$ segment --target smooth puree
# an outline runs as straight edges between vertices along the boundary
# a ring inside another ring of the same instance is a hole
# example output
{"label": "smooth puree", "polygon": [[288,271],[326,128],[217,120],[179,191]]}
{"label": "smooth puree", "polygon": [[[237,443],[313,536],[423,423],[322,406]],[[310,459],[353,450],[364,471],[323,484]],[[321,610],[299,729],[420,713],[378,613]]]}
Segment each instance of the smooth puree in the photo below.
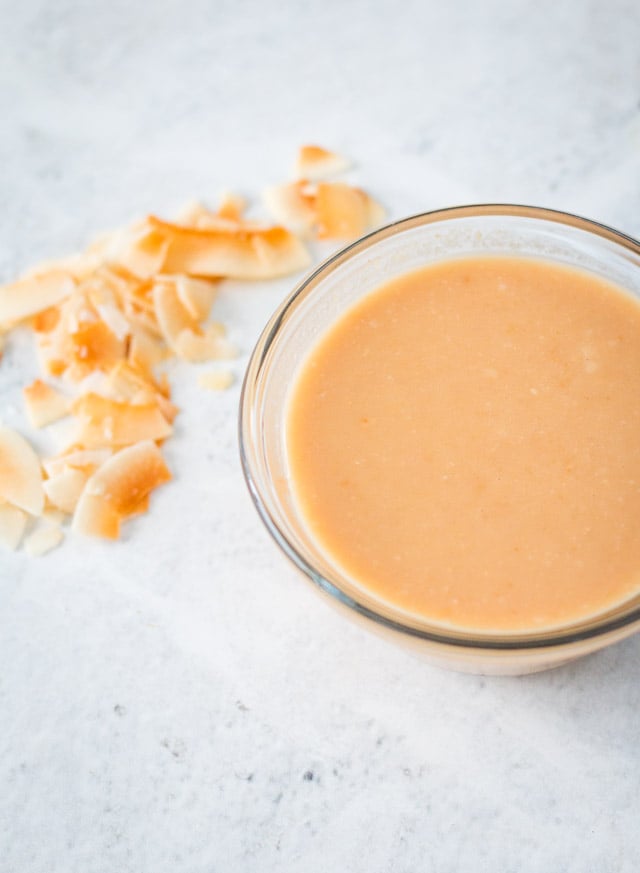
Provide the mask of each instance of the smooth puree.
{"label": "smooth puree", "polygon": [[640,305],[623,291],[589,274],[543,261],[501,257],[446,261],[397,278],[355,304],[327,333],[309,355],[293,387],[287,415],[287,449],[292,481],[301,514],[314,538],[351,579],[379,600],[431,622],[476,630],[538,630],[584,618],[614,606],[640,590]]}

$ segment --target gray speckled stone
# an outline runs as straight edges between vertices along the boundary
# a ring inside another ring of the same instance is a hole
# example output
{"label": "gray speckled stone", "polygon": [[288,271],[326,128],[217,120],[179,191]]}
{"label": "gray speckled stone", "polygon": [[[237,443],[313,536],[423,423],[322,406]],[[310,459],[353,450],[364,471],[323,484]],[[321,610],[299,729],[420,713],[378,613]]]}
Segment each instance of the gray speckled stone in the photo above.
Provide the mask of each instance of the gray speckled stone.
{"label": "gray speckled stone", "polygon": [[[185,410],[167,450],[177,480],[156,496],[151,515],[132,524],[120,545],[72,541],[44,560],[0,554],[0,866],[9,873],[226,873],[232,871],[530,873],[635,873],[639,866],[640,637],[556,672],[515,680],[488,680],[431,669],[344,622],[307,588],[268,540],[245,492],[234,446],[238,388],[219,396],[198,391],[193,370],[175,366],[176,399]],[[57,3],[3,0],[0,31],[0,278],[7,279],[34,260],[74,250],[93,233],[149,209],[167,212],[187,199],[237,187],[249,194],[284,175],[298,143],[316,140],[358,158],[357,178],[387,202],[394,216],[465,201],[512,200],[574,210],[640,234],[640,15],[637,2],[437,2],[430,0],[261,4],[257,2]],[[247,353],[266,318],[292,283],[285,280],[246,291],[227,287],[218,309]],[[27,336],[12,341],[0,369],[3,420],[24,427],[18,387],[35,368]]]}

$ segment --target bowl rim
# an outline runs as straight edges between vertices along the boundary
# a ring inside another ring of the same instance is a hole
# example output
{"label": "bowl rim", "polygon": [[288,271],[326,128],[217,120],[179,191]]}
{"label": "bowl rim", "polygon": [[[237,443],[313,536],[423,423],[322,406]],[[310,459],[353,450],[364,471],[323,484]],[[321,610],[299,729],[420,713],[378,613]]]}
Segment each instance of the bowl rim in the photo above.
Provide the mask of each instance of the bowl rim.
{"label": "bowl rim", "polygon": [[253,394],[269,351],[283,325],[289,311],[300,297],[326,275],[354,256],[390,236],[424,225],[456,218],[479,217],[518,217],[545,220],[581,230],[614,243],[640,257],[640,241],[607,225],[569,212],[542,207],[505,203],[483,203],[449,207],[415,214],[389,223],[368,233],[345,246],[324,260],[301,279],[275,310],[262,331],[251,354],[243,381],[239,404],[238,429],[239,452],[243,475],[253,503],[267,531],[290,561],[317,587],[344,606],[376,624],[396,632],[431,643],[466,650],[521,651],[557,648],[612,634],[640,622],[640,605],[621,614],[617,612],[609,618],[586,620],[584,625],[559,627],[548,631],[515,633],[482,632],[414,627],[397,619],[383,615],[344,591],[317,571],[297,550],[272,516],[264,501],[252,469],[250,443],[254,409]]}

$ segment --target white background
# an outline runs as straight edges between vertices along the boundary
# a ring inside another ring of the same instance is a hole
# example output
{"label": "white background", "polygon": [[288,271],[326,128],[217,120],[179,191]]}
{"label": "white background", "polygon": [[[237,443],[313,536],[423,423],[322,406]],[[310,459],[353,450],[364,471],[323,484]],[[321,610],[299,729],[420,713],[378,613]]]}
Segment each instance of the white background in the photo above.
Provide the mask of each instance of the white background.
{"label": "white background", "polygon": [[[0,554],[0,870],[11,873],[229,873],[237,871],[528,873],[636,872],[640,864],[640,637],[556,672],[518,679],[486,679],[441,672],[345,623],[298,577],[264,533],[243,486],[236,450],[237,387],[219,396],[198,390],[193,369],[176,365],[172,376],[182,413],[167,451],[176,481],[154,496],[151,514],[130,525],[122,543],[112,545],[74,539],[43,560]],[[35,260],[75,250],[94,233],[152,209],[166,215],[192,196],[213,199],[225,187],[250,195],[287,175],[297,145],[310,140],[356,158],[354,175],[385,203],[392,217],[462,202],[517,201],[572,210],[640,235],[640,11],[636,1],[410,2],[135,2],[77,3],[0,0],[0,278],[8,280]],[[236,367],[239,376],[262,325],[294,280],[248,288],[228,283],[216,309],[245,353]],[[1,418],[24,429],[19,389],[35,370],[29,337],[12,340],[0,368]]]}

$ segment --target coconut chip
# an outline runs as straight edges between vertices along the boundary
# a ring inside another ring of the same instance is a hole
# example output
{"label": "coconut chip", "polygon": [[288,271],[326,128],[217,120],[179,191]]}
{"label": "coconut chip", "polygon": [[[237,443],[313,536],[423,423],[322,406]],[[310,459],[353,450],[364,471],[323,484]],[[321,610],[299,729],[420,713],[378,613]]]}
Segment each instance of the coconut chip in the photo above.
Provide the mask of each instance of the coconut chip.
{"label": "coconut chip", "polygon": [[152,441],[144,441],[119,451],[107,461],[89,478],[78,502],[73,522],[74,529],[90,535],[112,538],[118,537],[121,521],[146,510],[148,496],[155,488],[171,479],[171,475],[157,446]]}
{"label": "coconut chip", "polygon": [[69,401],[67,397],[42,381],[38,379],[22,390],[26,409],[30,422],[34,428],[41,428],[58,420],[68,414]]}
{"label": "coconut chip", "polygon": [[363,190],[342,183],[320,182],[316,184],[303,180],[270,187],[264,193],[265,204],[275,218],[297,233],[306,237],[314,233],[320,239],[352,239],[360,236],[369,229],[381,223],[384,217],[384,209]]}
{"label": "coconut chip", "polygon": [[263,193],[264,204],[275,218],[296,233],[306,238],[310,236],[317,221],[316,196],[316,186],[311,184],[305,180],[268,187]]}
{"label": "coconut chip", "polygon": [[172,434],[172,428],[161,412],[156,402],[137,404],[115,401],[96,394],[87,394],[77,399],[72,406],[72,413],[77,418],[79,426],[76,436],[77,442],[88,448],[127,446],[141,440],[163,440]]}
{"label": "coconut chip", "polygon": [[46,504],[41,517],[42,520],[58,526],[64,525],[69,519],[69,514],[51,505]]}
{"label": "coconut chip", "polygon": [[72,515],[89,476],[89,473],[77,468],[68,467],[50,478],[43,483],[44,492],[50,504],[67,514]]}
{"label": "coconut chip", "polygon": [[188,276],[175,276],[175,287],[178,298],[191,317],[199,322],[208,318],[209,314],[217,293],[217,288],[213,280],[194,279]]}
{"label": "coconut chip", "polygon": [[14,324],[39,313],[61,302],[73,292],[75,285],[75,281],[69,273],[58,270],[53,271],[20,280],[14,283],[0,287],[0,324]]}
{"label": "coconut chip", "polygon": [[126,229],[115,235],[108,243],[106,250],[106,261],[115,263],[124,268],[136,277],[143,279],[149,278],[160,272],[168,249],[169,241],[166,235],[156,230],[153,225],[146,222],[142,222],[131,229]]}
{"label": "coconut chip", "polygon": [[125,355],[125,346],[124,341],[119,339],[104,322],[97,321],[90,323],[83,323],[70,337],[72,345],[72,359],[75,366],[74,373],[81,374],[86,374],[96,369],[106,370]]}
{"label": "coconut chip", "polygon": [[234,382],[234,376],[232,372],[228,371],[217,371],[216,370],[199,373],[197,381],[199,386],[205,390],[218,391],[222,391],[228,389]]}
{"label": "coconut chip", "polygon": [[162,221],[151,215],[147,220],[148,227],[164,237],[167,242],[167,253],[162,270],[169,273],[183,273],[205,277],[226,277],[240,279],[271,279],[302,269],[310,263],[309,255],[301,241],[284,227],[258,227],[246,225],[240,228],[233,226],[207,229],[189,228]]}
{"label": "coconut chip", "polygon": [[332,238],[351,239],[359,236],[382,220],[383,213],[382,208],[363,191],[341,183],[324,183],[318,183],[317,194],[317,209],[318,235],[320,239]]}
{"label": "coconut chip", "polygon": [[96,308],[101,319],[114,336],[120,341],[124,341],[131,332],[131,327],[128,321],[114,303],[106,302],[96,304]]}
{"label": "coconut chip", "polygon": [[43,555],[56,548],[64,540],[64,533],[61,528],[57,525],[49,523],[40,523],[33,532],[26,537],[24,543],[24,549],[26,553],[33,557],[38,557]]}
{"label": "coconut chip", "polygon": [[190,362],[203,362],[215,360],[226,360],[236,358],[238,353],[236,346],[218,334],[220,333],[214,327],[213,331],[208,329],[198,332],[188,328],[182,331],[177,338],[175,349],[178,356]]}
{"label": "coconut chip", "polygon": [[44,496],[40,463],[36,453],[26,440],[18,433],[5,427],[0,427],[0,498],[6,502],[23,510],[34,516],[40,516],[44,507]]}
{"label": "coconut chip", "polygon": [[127,358],[132,365],[136,366],[145,371],[152,371],[154,367],[162,361],[166,355],[165,349],[161,342],[143,328],[137,326],[132,334],[129,346]]}
{"label": "coconut chip", "polygon": [[171,476],[160,451],[154,442],[146,440],[121,450],[115,454],[96,471],[86,484],[86,493],[103,498],[121,517],[127,517],[138,508],[140,502],[158,486],[169,481]]}
{"label": "coconut chip", "polygon": [[305,145],[300,148],[295,165],[295,178],[313,180],[324,179],[349,169],[350,163],[347,159],[337,154],[318,146],[312,145]]}
{"label": "coconut chip", "polygon": [[112,368],[106,380],[106,390],[102,392],[97,392],[109,398],[120,401],[131,401],[143,391],[147,394],[147,402],[154,402],[157,397],[162,395],[162,390],[149,371],[121,359]]}
{"label": "coconut chip", "polygon": [[119,536],[121,519],[117,512],[110,507],[102,497],[91,495],[84,491],[79,500],[72,520],[72,531],[86,535],[116,540]]}
{"label": "coconut chip", "polygon": [[[17,432],[0,427],[0,541],[12,549],[18,546],[29,514],[41,517],[41,524],[25,542],[25,549],[36,555],[56,546],[63,536],[58,525],[71,514],[75,531],[116,539],[123,520],[148,510],[150,490],[171,478],[158,445],[171,434],[178,407],[172,402],[168,376],[157,367],[171,356],[194,362],[235,358],[239,351],[226,337],[225,325],[209,319],[221,279],[271,279],[307,267],[310,257],[300,236],[347,237],[358,235],[380,219],[379,208],[364,191],[318,180],[348,167],[345,159],[315,145],[300,150],[297,167],[301,180],[271,189],[267,198],[277,220],[286,226],[265,226],[244,218],[246,202],[235,194],[224,194],[216,211],[200,203],[190,203],[173,223],[151,216],[125,228],[98,236],[83,253],[37,266],[18,281],[0,288],[0,326],[9,329],[22,322],[33,329],[42,373],[65,381],[72,396],[68,398],[40,378],[24,389],[25,409],[34,428],[50,425],[48,436],[66,449],[42,462],[46,479],[34,450]],[[233,373],[220,370],[200,373],[197,384],[208,390],[223,390],[233,383]]]}
{"label": "coconut chip", "polygon": [[181,332],[187,329],[193,329],[197,323],[186,307],[181,301],[177,291],[175,282],[167,279],[162,279],[153,287],[153,297],[155,313],[163,338],[169,347],[175,352],[177,340]]}
{"label": "coconut chip", "polygon": [[28,516],[24,511],[14,506],[8,504],[0,503],[0,544],[13,552],[19,545],[25,530]]}
{"label": "coconut chip", "polygon": [[113,454],[113,450],[108,448],[90,449],[72,449],[65,453],[54,458],[46,459],[42,461],[42,465],[48,477],[52,478],[62,473],[69,468],[77,469],[86,472],[88,475],[92,473],[107,460]]}
{"label": "coconut chip", "polygon": [[247,204],[244,198],[229,192],[225,192],[222,197],[217,212],[219,217],[234,221],[241,221]]}

